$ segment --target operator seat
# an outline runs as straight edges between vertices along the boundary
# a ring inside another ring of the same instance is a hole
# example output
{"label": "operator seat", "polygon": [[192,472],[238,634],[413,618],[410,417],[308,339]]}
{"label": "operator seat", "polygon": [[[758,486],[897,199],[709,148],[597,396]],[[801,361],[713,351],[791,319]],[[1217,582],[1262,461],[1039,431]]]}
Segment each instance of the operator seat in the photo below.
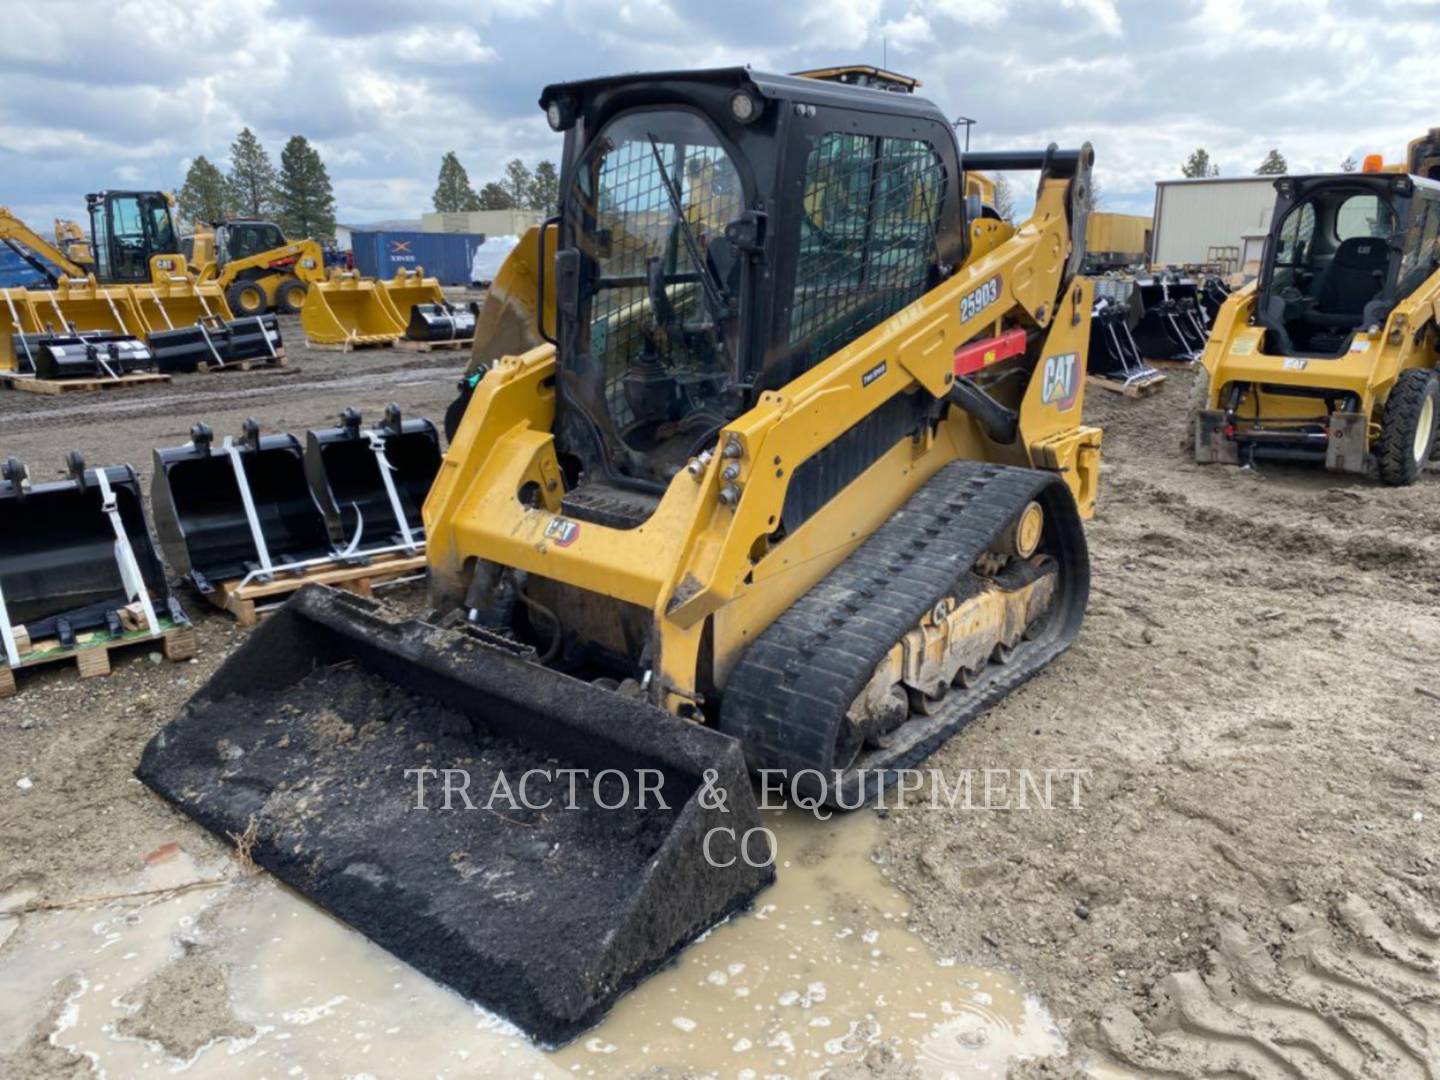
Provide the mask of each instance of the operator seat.
{"label": "operator seat", "polygon": [[1318,327],[1348,329],[1358,326],[1368,304],[1376,298],[1382,289],[1389,262],[1389,246],[1384,239],[1372,237],[1352,237],[1342,242],[1324,273],[1317,294],[1316,306],[1307,316],[1307,321]]}

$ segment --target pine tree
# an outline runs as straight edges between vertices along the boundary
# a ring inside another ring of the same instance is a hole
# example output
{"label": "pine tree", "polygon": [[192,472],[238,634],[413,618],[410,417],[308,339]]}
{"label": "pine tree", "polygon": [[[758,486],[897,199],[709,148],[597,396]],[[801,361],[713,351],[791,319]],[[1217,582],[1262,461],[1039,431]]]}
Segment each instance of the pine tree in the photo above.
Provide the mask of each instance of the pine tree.
{"label": "pine tree", "polygon": [[459,213],[481,209],[480,201],[471,185],[467,172],[453,150],[443,155],[432,203],[438,213]]}
{"label": "pine tree", "polygon": [[1182,175],[1188,178],[1206,178],[1219,176],[1219,167],[1212,164],[1207,151],[1202,148],[1197,148],[1189,157],[1182,168]]}
{"label": "pine tree", "polygon": [[1260,165],[1255,171],[1255,175],[1283,175],[1287,173],[1288,167],[1286,160],[1277,149],[1271,149]]}
{"label": "pine tree", "polygon": [[551,212],[557,207],[559,195],[559,179],[557,169],[552,161],[540,161],[534,171],[525,205],[530,209]]}
{"label": "pine tree", "polygon": [[188,170],[183,184],[177,196],[177,208],[180,219],[193,225],[208,224],[224,218],[226,211],[226,180],[220,170],[202,155],[195,158]]}
{"label": "pine tree", "polygon": [[995,181],[994,210],[1002,220],[1013,224],[1015,217],[1015,208],[1012,188],[1007,178],[1003,176],[996,176]]}
{"label": "pine tree", "polygon": [[1356,171],[1358,164],[1353,155],[1347,155],[1340,165],[1341,171],[1348,173]]}
{"label": "pine tree", "polygon": [[499,182],[492,181],[485,184],[478,196],[477,203],[477,208],[483,210],[498,210],[515,208],[516,204],[506,187]]}
{"label": "pine tree", "polygon": [[277,180],[275,167],[257,137],[247,126],[239,134],[230,149],[230,171],[226,179],[227,209],[231,215],[244,218],[266,219],[274,215]]}
{"label": "pine tree", "polygon": [[309,238],[327,240],[333,237],[335,224],[335,202],[328,173],[318,152],[303,135],[291,136],[282,152],[278,194],[280,224],[286,236],[292,239]]}
{"label": "pine tree", "polygon": [[530,171],[519,158],[511,160],[507,165],[504,176],[500,183],[508,195],[513,206],[522,207],[528,205],[533,185],[533,177]]}

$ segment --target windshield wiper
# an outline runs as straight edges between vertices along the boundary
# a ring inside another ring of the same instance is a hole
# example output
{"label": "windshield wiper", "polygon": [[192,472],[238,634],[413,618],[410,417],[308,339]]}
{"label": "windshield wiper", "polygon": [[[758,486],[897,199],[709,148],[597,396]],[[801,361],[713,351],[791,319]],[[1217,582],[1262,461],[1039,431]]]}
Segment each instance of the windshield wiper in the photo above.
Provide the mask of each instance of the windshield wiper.
{"label": "windshield wiper", "polygon": [[715,328],[719,331],[723,320],[729,316],[729,297],[723,286],[713,273],[684,214],[679,191],[675,186],[662,157],[656,137],[652,133],[646,132],[667,195],[673,212],[679,223],[686,249],[699,272],[703,298]]}

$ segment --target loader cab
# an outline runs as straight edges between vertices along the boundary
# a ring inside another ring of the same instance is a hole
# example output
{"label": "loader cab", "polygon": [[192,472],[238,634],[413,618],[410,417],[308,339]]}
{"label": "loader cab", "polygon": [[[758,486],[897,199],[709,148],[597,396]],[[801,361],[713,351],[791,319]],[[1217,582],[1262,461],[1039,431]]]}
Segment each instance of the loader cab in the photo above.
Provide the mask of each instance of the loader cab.
{"label": "loader cab", "polygon": [[1440,266],[1436,237],[1440,224],[1440,183],[1406,175],[1377,173],[1282,178],[1276,182],[1277,202],[1261,275],[1256,320],[1267,330],[1265,352],[1275,355],[1333,358],[1346,353],[1356,333],[1384,325],[1392,309]]}
{"label": "loader cab", "polygon": [[279,226],[272,222],[257,220],[235,220],[219,223],[215,228],[215,246],[217,265],[222,267],[231,261],[245,259],[286,245],[287,241]]}
{"label": "loader cab", "polygon": [[110,284],[145,283],[150,280],[150,259],[156,255],[173,255],[179,252],[179,241],[174,225],[169,196],[162,192],[107,191],[87,195],[96,276],[100,282]]}
{"label": "loader cab", "polygon": [[[590,80],[547,87],[540,101],[553,128],[565,134],[554,280],[541,285],[554,290],[559,393],[555,438],[569,488],[594,482],[625,491],[633,510],[608,523],[638,524],[686,461],[714,446],[719,430],[755,404],[761,393],[781,387],[928,291],[964,254],[963,182],[953,129],[936,106],[909,93],[735,69]],[[567,499],[567,513],[586,518],[588,508]]]}

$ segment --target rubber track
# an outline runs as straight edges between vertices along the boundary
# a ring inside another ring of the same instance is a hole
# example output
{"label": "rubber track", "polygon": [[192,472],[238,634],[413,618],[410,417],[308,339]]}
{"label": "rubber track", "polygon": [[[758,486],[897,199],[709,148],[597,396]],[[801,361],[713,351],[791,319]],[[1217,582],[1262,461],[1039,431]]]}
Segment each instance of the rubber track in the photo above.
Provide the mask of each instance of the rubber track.
{"label": "rubber track", "polygon": [[[817,770],[828,779],[824,786],[802,784],[849,805],[858,800],[857,784],[871,800],[885,781],[882,770],[908,767],[924,759],[965,723],[1041,669],[1075,639],[1088,594],[1088,560],[1083,533],[1070,491],[1055,473],[959,460],[942,468],[876,533],[764,631],[737,664],[726,684],[718,727],[742,742],[751,769]],[[881,659],[943,597],[953,593],[962,576],[1030,501],[1039,499],[1046,512],[1046,548],[1059,557],[1061,586],[1049,621],[1036,640],[1022,642],[1008,665],[990,665],[978,685],[967,690],[954,689],[938,716],[912,718],[891,735],[885,750],[864,750],[847,777],[835,783],[833,756],[836,731]]]}

